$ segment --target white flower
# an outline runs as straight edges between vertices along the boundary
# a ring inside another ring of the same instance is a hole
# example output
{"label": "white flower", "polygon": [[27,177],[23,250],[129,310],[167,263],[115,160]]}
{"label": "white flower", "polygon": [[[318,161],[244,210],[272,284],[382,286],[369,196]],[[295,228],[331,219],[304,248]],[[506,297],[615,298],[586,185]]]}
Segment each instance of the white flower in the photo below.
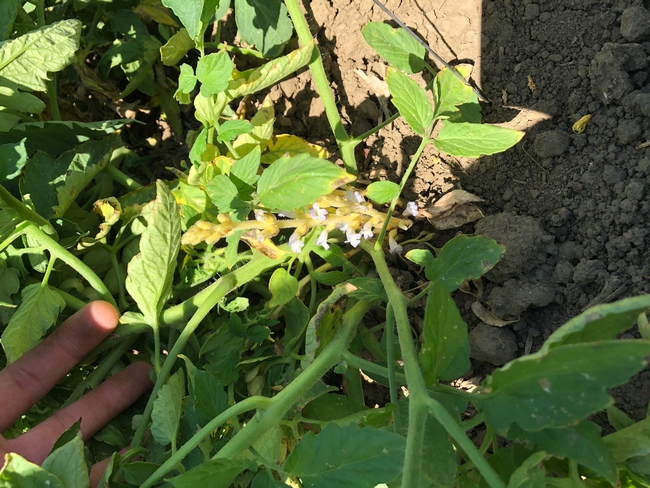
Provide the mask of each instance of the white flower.
{"label": "white flower", "polygon": [[347,232],[349,227],[349,223],[347,222],[343,222],[337,225],[338,229],[342,231],[343,232]]}
{"label": "white flower", "polygon": [[347,238],[345,242],[350,244],[351,246],[355,248],[360,244],[361,238],[361,233],[357,233],[352,229],[349,226],[346,232],[346,238]]}
{"label": "white flower", "polygon": [[373,237],[372,225],[370,222],[366,222],[360,232],[360,234],[363,238],[367,240]]}
{"label": "white flower", "polygon": [[346,191],[346,196],[345,198],[349,201],[353,203],[360,203],[364,202],[364,198],[360,194],[358,191]]}
{"label": "white flower", "polygon": [[295,212],[291,211],[281,211],[277,212],[277,214],[278,217],[289,218],[294,219],[298,216],[297,215]]}
{"label": "white flower", "polygon": [[391,254],[401,254],[403,249],[401,245],[398,244],[394,238],[394,237],[389,235],[389,250]]}
{"label": "white flower", "polygon": [[418,215],[419,211],[417,204],[415,202],[409,201],[411,202],[408,202],[405,209],[402,213],[403,216],[411,216],[415,217]]}
{"label": "white flower", "polygon": [[327,251],[330,247],[327,241],[328,237],[328,233],[326,229],[323,229],[317,240],[316,244],[322,246]]}
{"label": "white flower", "polygon": [[304,243],[301,239],[301,236],[296,232],[295,232],[290,236],[289,241],[289,245],[293,253],[300,253],[305,244]]}
{"label": "white flower", "polygon": [[259,209],[255,209],[254,212],[255,219],[260,222],[265,222],[265,215],[264,211]]}
{"label": "white flower", "polygon": [[321,209],[315,202],[312,207],[313,208],[309,210],[310,215],[314,220],[318,220],[325,221],[328,215],[328,214],[327,210],[323,209]]}

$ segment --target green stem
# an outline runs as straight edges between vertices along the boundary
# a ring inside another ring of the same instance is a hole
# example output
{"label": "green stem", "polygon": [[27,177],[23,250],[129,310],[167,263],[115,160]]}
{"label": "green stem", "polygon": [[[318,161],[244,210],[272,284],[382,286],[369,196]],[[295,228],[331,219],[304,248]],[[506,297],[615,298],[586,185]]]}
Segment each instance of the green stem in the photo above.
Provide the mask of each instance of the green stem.
{"label": "green stem", "polygon": [[[344,128],[334,97],[329,84],[320,53],[316,46],[314,55],[309,65],[317,91],[323,103],[326,115],[336,138],[346,170],[350,173],[356,175],[358,171],[356,161],[354,154],[354,148],[359,141],[352,141]],[[309,43],[313,40],[309,27],[300,7],[298,0],[285,0],[285,4],[290,16],[301,44],[305,45]]]}
{"label": "green stem", "polygon": [[[398,401],[395,365],[394,322],[394,316],[392,307],[389,303],[386,309],[386,319],[385,330],[388,373],[390,400],[392,404],[397,405]],[[401,421],[398,409],[394,414],[395,432],[400,434],[401,430]]]}
{"label": "green stem", "polygon": [[54,230],[48,220],[25,205],[11,194],[1,183],[0,185],[0,199],[17,214],[18,218],[23,221],[29,221],[45,229],[49,233],[54,233]]}
{"label": "green stem", "polygon": [[107,301],[117,308],[115,301],[101,279],[84,263],[61,246],[44,232],[33,224],[31,224],[25,227],[23,233],[32,237],[47,248],[51,255],[64,262],[78,272],[97,292],[101,299]]}
{"label": "green stem", "polygon": [[457,445],[462,449],[479,470],[489,485],[493,488],[505,488],[505,484],[494,469],[477,449],[469,438],[465,434],[462,428],[440,403],[433,399],[427,397],[425,400],[429,410],[436,419],[447,431],[454,440]]}
{"label": "green stem", "polygon": [[55,287],[51,287],[51,289],[60,295],[64,300],[67,306],[76,311],[81,310],[86,304],[84,301],[80,300],[72,295],[66,292]]}
{"label": "green stem", "polygon": [[212,42],[205,42],[203,46],[207,49],[225,50],[234,54],[250,55],[260,59],[265,59],[265,56],[261,52],[254,49],[249,48],[245,48],[222,43]]}
{"label": "green stem", "polygon": [[61,117],[57,98],[56,77],[56,73],[54,73],[52,79],[46,82],[48,97],[50,102],[50,106],[52,115],[52,119],[55,121],[60,121]]}
{"label": "green stem", "polygon": [[159,376],[161,372],[161,362],[160,355],[161,351],[160,342],[160,337],[159,316],[155,316],[152,322],[152,327],[154,338],[154,359],[153,364],[156,375]]}
{"label": "green stem", "polygon": [[237,282],[234,273],[222,277],[218,282],[218,286],[214,287],[209,295],[198,308],[183,330],[163,364],[157,377],[154,387],[131,444],[131,447],[138,447],[141,443],[149,422],[153,408],[153,404],[160,389],[166,381],[169,374],[179,355],[182,351],[189,339],[200,323],[220,300],[228,293],[237,286]]}
{"label": "green stem", "polygon": [[142,188],[142,185],[121,171],[111,164],[107,164],[103,171],[108,175],[127,189],[133,191]]}
{"label": "green stem", "polygon": [[264,397],[256,396],[245,399],[229,408],[213,419],[195,434],[152,474],[139,488],[149,488],[183,460],[200,442],[229,420],[252,410],[267,408],[272,399]]}
{"label": "green stem", "polygon": [[[375,363],[362,359],[348,351],[343,354],[343,358],[348,364],[374,376],[379,377],[388,378],[388,369],[380,364]],[[406,379],[404,375],[400,373],[396,373],[396,380],[397,384],[402,385],[406,384]]]}
{"label": "green stem", "polygon": [[233,458],[243,452],[266,432],[279,423],[292,406],[324,375],[334,366],[340,362],[352,339],[360,322],[371,305],[366,302],[360,301],[344,314],[340,329],[336,337],[325,347],[320,355],[294,380],[271,400],[270,404],[265,411],[257,413],[236,436],[228,442],[213,458]]}
{"label": "green stem", "polygon": [[375,127],[364,133],[358,136],[356,136],[349,142],[355,142],[357,144],[365,140],[365,139],[378,132],[385,127],[390,124],[398,118],[399,118],[400,114],[401,113],[397,112],[386,120]]}
{"label": "green stem", "polygon": [[402,177],[400,184],[400,190],[398,196],[393,199],[386,214],[387,214],[381,230],[375,244],[375,250],[380,251],[383,242],[388,224],[392,216],[397,203],[407,181],[426,146],[431,140],[427,137],[423,137],[421,142],[411,160],[410,163]]}

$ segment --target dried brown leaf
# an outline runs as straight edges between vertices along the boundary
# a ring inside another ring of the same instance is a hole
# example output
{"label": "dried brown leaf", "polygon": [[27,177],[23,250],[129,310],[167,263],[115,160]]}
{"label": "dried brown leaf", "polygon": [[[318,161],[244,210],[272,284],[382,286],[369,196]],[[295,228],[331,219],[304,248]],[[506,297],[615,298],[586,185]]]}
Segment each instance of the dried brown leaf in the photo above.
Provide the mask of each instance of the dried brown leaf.
{"label": "dried brown leaf", "polygon": [[500,318],[495,314],[484,307],[479,301],[475,301],[471,306],[472,310],[479,319],[486,324],[497,327],[503,327],[507,325],[518,321],[520,319],[509,321],[505,321]]}

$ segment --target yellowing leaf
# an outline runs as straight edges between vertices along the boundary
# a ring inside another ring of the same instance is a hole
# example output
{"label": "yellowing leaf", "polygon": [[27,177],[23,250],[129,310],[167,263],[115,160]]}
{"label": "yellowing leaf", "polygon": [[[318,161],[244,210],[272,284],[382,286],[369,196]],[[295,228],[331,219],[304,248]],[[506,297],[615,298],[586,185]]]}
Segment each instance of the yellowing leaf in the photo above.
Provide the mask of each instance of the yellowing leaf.
{"label": "yellowing leaf", "polygon": [[287,134],[282,134],[272,138],[268,145],[268,152],[262,155],[261,162],[267,164],[271,163],[285,155],[294,156],[301,153],[306,153],[318,158],[327,159],[330,157],[330,153],[325,149],[318,145],[310,143],[296,136]]}
{"label": "yellowing leaf", "polygon": [[265,149],[271,138],[273,133],[273,126],[275,119],[275,113],[271,99],[268,95],[263,101],[261,109],[252,117],[250,121],[255,128],[249,133],[239,135],[232,144],[240,158],[246,155],[258,146],[262,152]]}
{"label": "yellowing leaf", "polygon": [[172,18],[167,8],[162,5],[160,0],[141,0],[140,4],[132,10],[141,17],[148,17],[157,23],[175,27],[179,27],[178,23]]}

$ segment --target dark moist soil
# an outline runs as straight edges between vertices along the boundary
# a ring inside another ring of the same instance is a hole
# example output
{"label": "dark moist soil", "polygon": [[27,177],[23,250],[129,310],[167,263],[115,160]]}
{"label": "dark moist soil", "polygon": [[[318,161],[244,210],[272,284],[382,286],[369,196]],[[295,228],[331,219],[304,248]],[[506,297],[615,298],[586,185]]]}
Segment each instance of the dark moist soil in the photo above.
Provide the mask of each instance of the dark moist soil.
{"label": "dark moist soil", "polygon": [[[470,308],[475,296],[459,293],[456,300],[469,325],[474,363],[464,382],[474,384],[496,367],[527,352],[534,352],[557,327],[590,305],[650,292],[650,148],[637,147],[650,139],[650,16],[642,0],[487,0],[389,0],[385,4],[448,61],[473,60],[473,79],[493,103],[484,107],[485,121],[526,131],[521,144],[503,154],[473,160],[448,157],[428,147],[406,188],[405,197],[425,208],[451,189],[461,188],[482,197],[485,219],[458,229],[466,233],[480,233],[507,245],[505,259],[483,279],[482,302],[501,318],[517,321],[500,329],[481,323]],[[386,65],[364,42],[359,29],[367,22],[388,20],[371,0],[315,0],[306,3],[309,22],[322,50],[331,84],[348,128],[356,136],[382,121],[382,110],[377,97],[356,70],[384,79]],[[336,157],[337,152],[328,123],[307,71],[271,90],[277,113],[277,131],[296,134],[327,147]],[[399,178],[420,141],[401,120],[372,136],[358,152],[362,181]],[[619,406],[637,421],[644,418],[650,395],[650,374],[647,370],[613,391]],[[391,262],[406,291],[424,282],[419,269],[400,257]],[[585,115],[593,114],[583,133],[572,133],[572,124]],[[457,231],[437,232],[432,244],[440,246]],[[423,218],[413,227],[413,235],[434,229]],[[639,335],[632,329],[622,337]]]}

